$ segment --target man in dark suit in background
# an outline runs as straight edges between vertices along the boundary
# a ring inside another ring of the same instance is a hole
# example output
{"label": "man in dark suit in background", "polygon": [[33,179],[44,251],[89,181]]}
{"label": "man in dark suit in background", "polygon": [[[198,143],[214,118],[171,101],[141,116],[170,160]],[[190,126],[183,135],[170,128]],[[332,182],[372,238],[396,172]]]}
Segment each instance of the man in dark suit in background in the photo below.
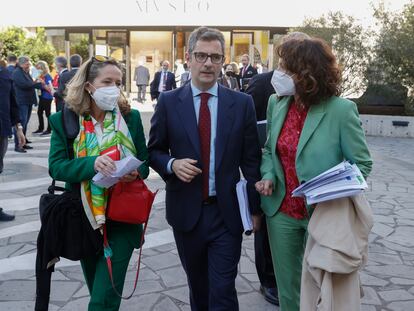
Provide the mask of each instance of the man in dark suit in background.
{"label": "man in dark suit in background", "polygon": [[245,91],[245,93],[251,95],[254,101],[256,113],[257,121],[266,120],[266,116],[267,110],[268,100],[271,95],[276,92],[271,84],[272,75],[273,77],[273,70],[266,73],[256,75],[251,78]]}
{"label": "man in dark suit in background", "polygon": [[243,93],[245,91],[250,80],[253,76],[257,75],[257,69],[253,67],[250,63],[250,60],[249,55],[245,54],[241,57],[242,66],[239,70],[240,89]]}
{"label": "man in dark suit in background", "polygon": [[260,217],[259,197],[254,188],[254,182],[260,178],[260,167],[261,154],[257,132],[254,105],[251,97],[218,85],[217,80],[224,61],[224,36],[217,30],[205,27],[200,27],[192,32],[189,39],[186,57],[191,73],[191,82],[173,91],[160,94],[151,125],[148,147],[150,155],[150,164],[166,182],[166,212],[167,220],[172,227],[180,259],[187,276],[190,292],[191,310],[239,310],[235,282],[240,255],[243,229],[235,189],[240,177],[240,168],[248,183],[247,187],[249,202],[253,216],[254,230],[258,229]]}
{"label": "man in dark suit in background", "polygon": [[[266,300],[274,304],[279,305],[277,286],[272,262],[268,236],[267,227],[265,224],[265,215],[262,219],[262,224],[259,230],[255,234],[255,260],[257,272],[261,283],[261,290]],[[262,121],[267,119],[267,115],[268,99],[275,91],[271,83],[274,70],[267,73],[254,76],[250,81],[246,90],[246,93],[252,96],[255,104],[257,120]],[[300,32],[292,32],[282,38],[282,43],[292,39],[301,40],[310,38],[307,34]],[[263,147],[266,137],[266,133],[263,133],[262,146]]]}
{"label": "man in dark suit in background", "polygon": [[8,72],[12,75],[16,67],[17,63],[17,59],[16,55],[12,54],[9,54],[7,57],[7,68]]}
{"label": "man in dark suit in background", "polygon": [[175,76],[172,72],[168,71],[170,63],[166,60],[165,59],[162,63],[162,67],[161,71],[156,72],[154,76],[154,80],[151,82],[150,87],[151,98],[152,100],[157,99],[162,92],[167,91],[174,89],[176,89],[176,85]]}
{"label": "man in dark suit in background", "polygon": [[[70,57],[70,66],[71,70],[63,70],[59,73],[58,88],[54,94],[55,99],[56,103],[56,111],[59,111],[63,109],[65,103],[64,100],[65,91],[67,83],[73,78],[78,70],[82,63],[82,58],[79,54],[75,54]],[[58,63],[64,64],[64,62],[67,59],[63,57],[57,57],[55,62]]]}
{"label": "man in dark suit in background", "polygon": [[[254,240],[255,248],[255,261],[257,273],[261,284],[260,289],[266,300],[272,304],[279,305],[277,286],[273,266],[271,254],[268,237],[267,227],[265,224],[265,215],[262,219],[262,224],[259,230],[255,234]],[[269,97],[276,92],[271,84],[271,80],[273,75],[273,71],[270,72],[256,75],[250,80],[245,93],[251,95],[255,104],[257,121],[261,121],[266,120],[266,115]],[[261,125],[265,128],[265,124]]]}
{"label": "man in dark suit in background", "polygon": [[[20,120],[23,127],[23,132],[26,137],[27,125],[30,119],[31,114],[33,105],[37,105],[37,99],[35,89],[41,89],[41,82],[37,80],[37,82],[33,81],[32,77],[29,72],[30,71],[31,63],[29,57],[25,56],[18,57],[18,64],[13,72],[12,76],[15,93],[16,101],[19,108]],[[15,151],[21,153],[26,153],[26,149],[33,149],[33,147],[27,145],[28,141],[26,138],[26,144],[22,148],[20,145],[16,134],[16,130],[14,128],[13,132],[15,137]]]}

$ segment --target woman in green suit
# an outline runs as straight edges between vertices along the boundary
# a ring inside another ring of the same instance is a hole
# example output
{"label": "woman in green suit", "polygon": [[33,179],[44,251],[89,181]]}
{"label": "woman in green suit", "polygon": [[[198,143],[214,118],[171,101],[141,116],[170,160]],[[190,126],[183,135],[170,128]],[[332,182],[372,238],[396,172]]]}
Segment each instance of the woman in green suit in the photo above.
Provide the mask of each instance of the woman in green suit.
{"label": "woman in green suit", "polygon": [[[107,189],[99,187],[91,181],[97,171],[108,176],[115,168],[114,161],[129,156],[134,156],[144,162],[139,168],[124,176],[121,181],[130,182],[138,178],[146,178],[149,173],[149,168],[147,163],[148,155],[141,119],[138,111],[131,109],[125,97],[120,90],[122,75],[121,67],[115,60],[97,56],[84,63],[67,87],[66,105],[79,117],[80,132],[73,143],[74,158],[70,160],[68,142],[63,128],[61,111],[50,117],[52,132],[51,143],[49,155],[49,168],[51,176],[57,180],[64,181],[69,184],[80,183],[80,190],[85,212],[91,224],[94,229],[101,228],[106,225],[109,244],[113,252],[112,259],[114,282],[118,292],[122,292],[128,264],[134,249],[139,247],[142,231],[142,226],[115,222],[105,219],[105,212],[108,196]],[[105,258],[102,253],[96,256],[82,259],[81,264],[91,297],[88,308],[89,311],[119,310],[120,299],[112,287]]]}
{"label": "woman in green suit", "polygon": [[261,165],[262,180],[256,184],[256,189],[262,194],[262,208],[266,216],[273,263],[275,270],[279,293],[280,304],[282,311],[299,311],[302,260],[306,241],[307,226],[312,207],[307,206],[302,198],[291,197],[291,193],[297,186],[339,163],[346,159],[357,164],[365,178],[371,172],[372,163],[356,106],[353,102],[339,97],[340,71],[333,53],[326,43],[318,39],[294,40],[285,41],[278,49],[279,60],[279,69],[274,72],[272,82],[277,94],[270,97],[267,114],[267,139]]}

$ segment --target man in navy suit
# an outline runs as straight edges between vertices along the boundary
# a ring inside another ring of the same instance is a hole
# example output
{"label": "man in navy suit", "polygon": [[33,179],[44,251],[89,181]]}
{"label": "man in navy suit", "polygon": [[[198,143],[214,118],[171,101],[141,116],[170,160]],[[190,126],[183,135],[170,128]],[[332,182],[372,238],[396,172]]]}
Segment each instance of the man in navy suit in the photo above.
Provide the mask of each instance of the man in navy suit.
{"label": "man in navy suit", "polygon": [[157,99],[158,99],[160,93],[171,90],[176,88],[176,85],[175,76],[172,72],[168,71],[170,63],[166,60],[165,59],[162,63],[162,70],[155,73],[154,78],[154,79],[150,84],[150,90],[151,98],[152,100]]}
{"label": "man in navy suit", "polygon": [[249,55],[245,54],[241,57],[242,66],[239,70],[240,89],[243,93],[245,91],[251,78],[258,74],[257,69],[250,65],[250,59]]}
{"label": "man in navy suit", "polygon": [[191,310],[224,310],[235,311],[239,310],[235,283],[238,262],[240,258],[243,229],[235,190],[236,184],[240,179],[240,169],[248,182],[247,189],[255,231],[260,225],[259,197],[254,188],[254,182],[260,178],[260,165],[261,153],[258,138],[254,105],[251,97],[218,85],[217,80],[224,61],[224,36],[217,30],[205,27],[200,27],[192,32],[189,39],[186,57],[191,73],[191,81],[182,87],[170,92],[161,93],[152,119],[148,146],[150,154],[150,164],[162,177],[166,183],[166,219],[172,227],[180,259],[187,276],[190,292]]}

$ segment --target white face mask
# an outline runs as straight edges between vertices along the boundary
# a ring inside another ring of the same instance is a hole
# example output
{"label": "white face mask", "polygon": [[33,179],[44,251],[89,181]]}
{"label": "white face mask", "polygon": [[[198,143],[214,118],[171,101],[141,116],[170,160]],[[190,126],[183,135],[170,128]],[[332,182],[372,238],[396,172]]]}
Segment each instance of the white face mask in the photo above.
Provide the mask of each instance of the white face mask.
{"label": "white face mask", "polygon": [[286,73],[282,71],[276,70],[275,69],[272,77],[271,82],[271,83],[275,90],[277,95],[280,97],[283,96],[290,96],[295,94],[296,92],[295,85],[293,79]]}
{"label": "white face mask", "polygon": [[107,87],[101,87],[96,89],[94,86],[95,90],[95,91],[91,96],[94,100],[97,106],[101,109],[105,111],[112,111],[116,106],[117,105],[120,94],[120,89],[116,86],[109,86]]}

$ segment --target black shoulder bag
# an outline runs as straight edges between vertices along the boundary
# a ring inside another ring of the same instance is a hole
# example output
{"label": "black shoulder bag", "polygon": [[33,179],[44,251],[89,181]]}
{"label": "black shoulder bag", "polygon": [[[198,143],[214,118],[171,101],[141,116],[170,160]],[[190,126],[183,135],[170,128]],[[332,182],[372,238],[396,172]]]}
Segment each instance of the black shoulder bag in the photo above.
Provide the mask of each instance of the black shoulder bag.
{"label": "black shoulder bag", "polygon": [[[94,256],[103,251],[103,237],[99,230],[94,230],[90,224],[85,214],[80,195],[80,183],[71,184],[71,190],[66,189],[55,185],[55,179],[48,188],[48,193],[41,195],[39,203],[39,211],[41,222],[41,227],[37,241],[36,272],[36,298],[35,311],[47,311],[49,302],[51,274],[54,270],[54,265],[60,257],[76,261],[87,257]],[[68,145],[68,155],[70,159],[74,159],[73,142],[78,134],[79,130],[78,116],[66,107],[62,111],[62,122]],[[62,192],[59,194],[54,192]]]}

